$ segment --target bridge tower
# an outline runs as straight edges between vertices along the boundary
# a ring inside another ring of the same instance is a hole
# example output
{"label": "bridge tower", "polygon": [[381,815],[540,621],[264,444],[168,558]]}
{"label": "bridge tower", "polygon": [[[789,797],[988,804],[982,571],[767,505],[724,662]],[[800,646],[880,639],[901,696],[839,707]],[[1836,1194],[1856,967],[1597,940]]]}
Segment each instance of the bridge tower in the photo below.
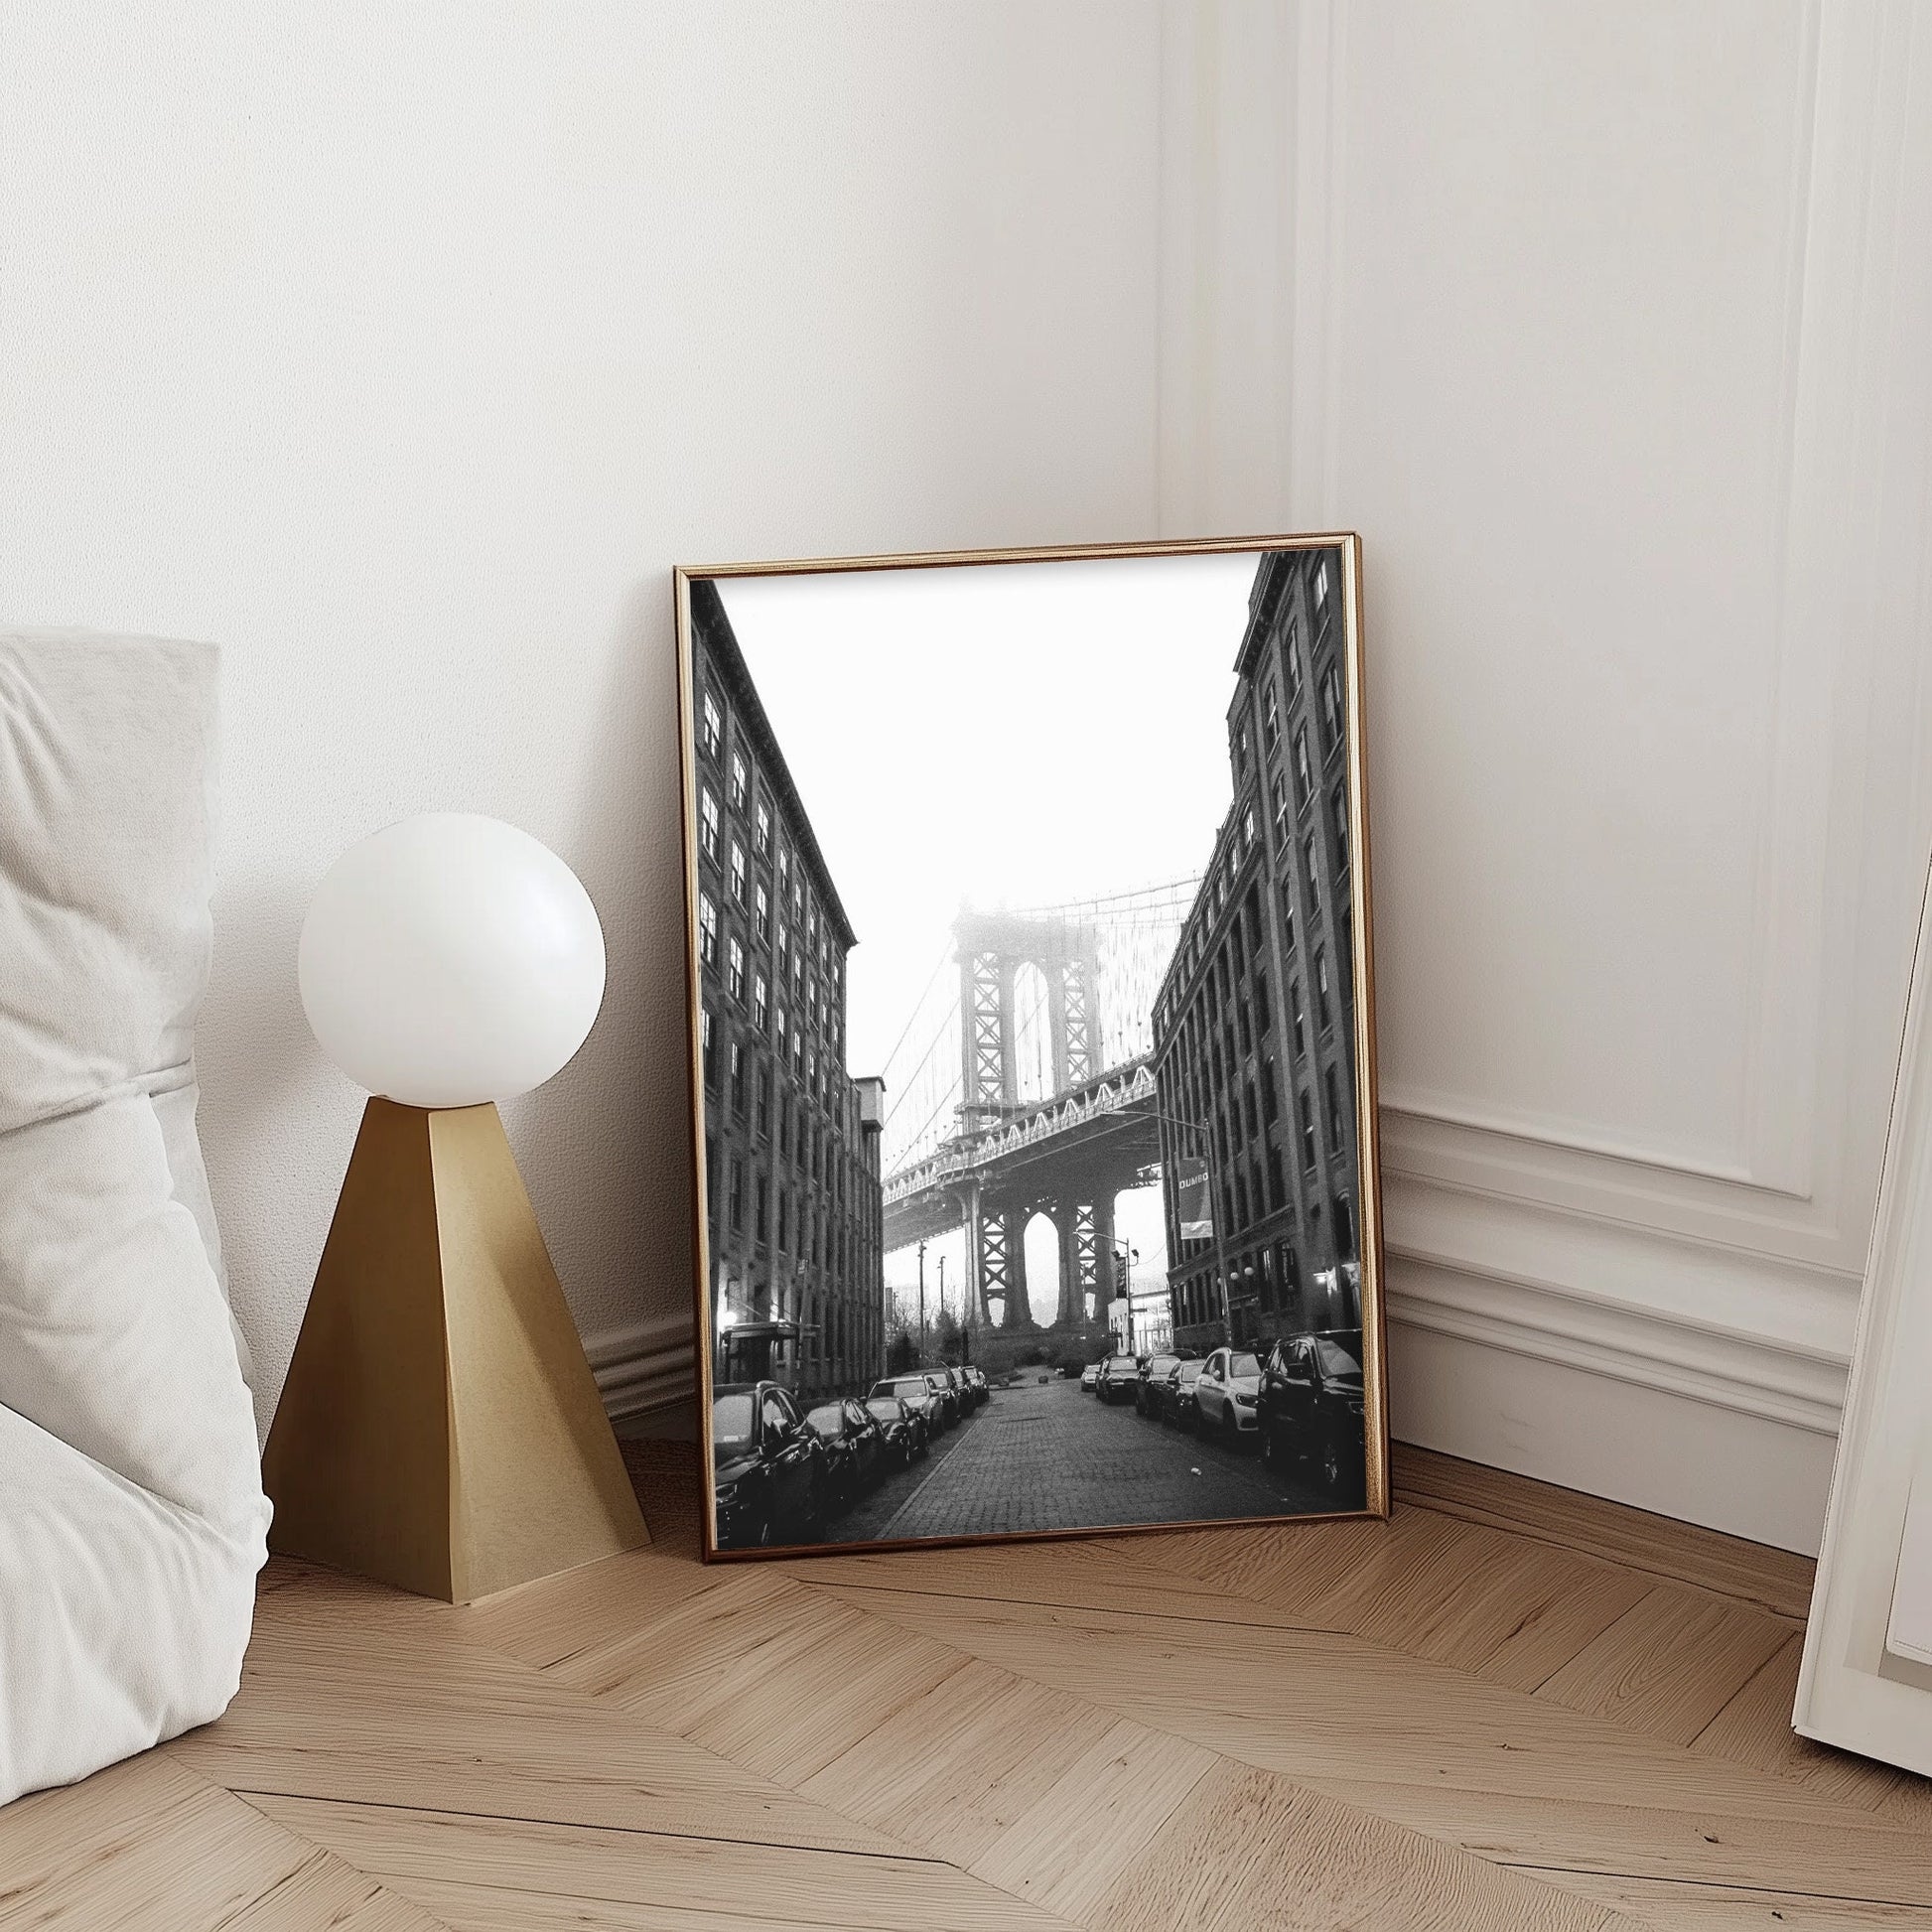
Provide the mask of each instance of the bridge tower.
{"label": "bridge tower", "polygon": [[[1104,1072],[1100,1018],[1098,933],[1093,926],[1060,917],[965,911],[953,927],[960,982],[962,1093],[959,1125],[965,1134],[985,1132],[1036,1104],[1020,1098],[1016,979],[1024,967],[1033,966],[1044,980],[1051,1074],[1049,1092],[1037,1105],[1081,1088]],[[1113,1289],[1113,1199],[1111,1189],[1061,1189],[1047,1195],[1009,1188],[995,1193],[975,1177],[965,1189],[970,1317],[991,1324],[993,1302],[1001,1303],[1005,1327],[1036,1326],[1026,1271],[1025,1230],[1035,1212],[1048,1212],[1058,1232],[1060,1261],[1054,1324],[1083,1323],[1090,1294],[1103,1311]]]}

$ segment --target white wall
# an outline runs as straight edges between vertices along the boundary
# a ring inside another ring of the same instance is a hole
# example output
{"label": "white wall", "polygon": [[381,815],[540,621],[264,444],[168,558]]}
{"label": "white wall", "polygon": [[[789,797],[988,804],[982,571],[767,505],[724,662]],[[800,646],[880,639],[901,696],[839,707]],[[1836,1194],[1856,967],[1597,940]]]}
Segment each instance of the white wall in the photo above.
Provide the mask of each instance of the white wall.
{"label": "white wall", "polygon": [[1364,532],[1396,1429],[1419,1440],[1804,1548],[1815,1541],[1872,1201],[1932,806],[1926,691],[1932,401],[1932,22],[1908,1],[1502,1],[1398,9],[1339,0],[1115,6],[430,4],[110,10],[19,0],[0,12],[0,614],[213,636],[227,646],[228,803],[217,975],[205,1032],[206,1127],[240,1305],[274,1395],[352,1133],[357,1096],[319,1060],[294,1005],[290,959],[305,896],[343,844],[406,811],[463,804],[521,822],[584,872],[613,940],[610,1005],[579,1062],[510,1118],[531,1187],[613,1399],[634,1407],[686,1385],[689,1280],[667,567],[727,557],[1337,525]]}
{"label": "white wall", "polygon": [[1121,536],[1154,526],[1159,23],[1149,6],[671,5],[396,0],[293,9],[206,1],[150,10],[15,0],[0,12],[0,610],[9,621],[75,622],[212,637],[225,647],[226,800],[215,978],[203,1032],[204,1127],[238,1305],[259,1359],[263,1416],[277,1393],[352,1136],[360,1097],[319,1057],[295,1004],[292,948],[308,893],[345,843],[423,807],[479,808],[520,823],[580,869],[611,940],[610,996],[597,1032],[565,1075],[509,1112],[510,1131],[583,1329],[629,1405],[676,1386],[689,1367],[688,1177],[668,568],[683,561]]}
{"label": "white wall", "polygon": [[1415,9],[1310,0],[1298,7],[1175,5],[1167,21],[1163,380],[1164,519],[1169,527],[1341,526],[1364,532],[1394,1428],[1402,1436],[1796,1547],[1815,1549],[1872,1209],[1932,815],[1927,674],[1932,514],[1932,20],[1905,0],[1866,5],[1502,0]]}

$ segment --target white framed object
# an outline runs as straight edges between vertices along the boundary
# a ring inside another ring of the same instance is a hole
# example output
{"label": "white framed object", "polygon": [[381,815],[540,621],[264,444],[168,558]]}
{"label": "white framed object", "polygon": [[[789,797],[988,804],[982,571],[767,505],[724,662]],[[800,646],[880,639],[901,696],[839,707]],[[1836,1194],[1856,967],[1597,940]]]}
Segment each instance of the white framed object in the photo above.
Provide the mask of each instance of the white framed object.
{"label": "white framed object", "polygon": [[1928,896],[1921,922],[1866,1281],[1793,1718],[1794,1728],[1807,1736],[1932,1776],[1932,1425],[1927,1422],[1932,1383],[1932,894]]}

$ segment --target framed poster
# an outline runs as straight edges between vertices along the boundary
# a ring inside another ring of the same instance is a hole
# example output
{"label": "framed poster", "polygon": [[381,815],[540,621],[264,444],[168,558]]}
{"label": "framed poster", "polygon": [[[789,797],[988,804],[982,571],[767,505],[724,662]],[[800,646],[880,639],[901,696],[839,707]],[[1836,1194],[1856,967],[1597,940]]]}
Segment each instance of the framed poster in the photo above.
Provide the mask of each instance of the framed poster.
{"label": "framed poster", "polygon": [[701,1419],[707,1465],[706,1557],[1387,1512],[1388,1482],[1357,538],[1314,536],[696,568],[675,574],[683,719]]}

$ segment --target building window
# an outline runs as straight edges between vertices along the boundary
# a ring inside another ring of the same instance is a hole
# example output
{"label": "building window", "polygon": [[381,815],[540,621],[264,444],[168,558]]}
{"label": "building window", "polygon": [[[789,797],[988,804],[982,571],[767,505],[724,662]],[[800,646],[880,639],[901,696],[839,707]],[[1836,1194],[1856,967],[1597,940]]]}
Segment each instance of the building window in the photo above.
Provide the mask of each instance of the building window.
{"label": "building window", "polygon": [[716,758],[721,750],[723,727],[722,712],[712,692],[708,689],[702,694],[701,747],[708,756]]}
{"label": "building window", "polygon": [[1341,734],[1343,708],[1341,675],[1338,664],[1331,659],[1322,671],[1319,691],[1323,749],[1329,752],[1333,750]]}
{"label": "building window", "polygon": [[1317,608],[1325,606],[1328,595],[1328,571],[1326,558],[1317,561],[1314,574],[1314,595]]}
{"label": "building window", "polygon": [[1271,787],[1274,816],[1278,826],[1278,835],[1285,835],[1288,810],[1288,797],[1286,784],[1282,773],[1278,770],[1272,774]]}
{"label": "building window", "polygon": [[734,1114],[742,1119],[746,1112],[745,1054],[741,1043],[734,1039],[730,1048],[730,1089]]}
{"label": "building window", "polygon": [[756,807],[755,824],[755,848],[761,856],[768,850],[770,839],[770,811],[766,800],[761,794]]}
{"label": "building window", "polygon": [[1306,725],[1297,727],[1294,737],[1293,759],[1295,778],[1295,793],[1298,806],[1306,806],[1311,790],[1311,775]]}
{"label": "building window", "polygon": [[701,1011],[701,1041],[704,1082],[708,1091],[715,1090],[716,1082],[716,1065],[713,1050],[713,1021],[711,1011],[707,1008]]}
{"label": "building window", "polygon": [[1282,894],[1283,946],[1285,958],[1292,959],[1296,949],[1296,929],[1293,879],[1285,877],[1283,881]]}
{"label": "building window", "polygon": [[1314,955],[1314,977],[1317,1026],[1324,1032],[1328,1029],[1331,1020],[1330,993],[1325,949],[1317,948]]}
{"label": "building window", "polygon": [[1328,1146],[1331,1153],[1339,1156],[1343,1143],[1343,1118],[1336,1069],[1330,1065],[1324,1071],[1324,1093],[1326,1105]]}
{"label": "building window", "polygon": [[746,806],[749,787],[749,773],[745,759],[735,751],[731,759],[730,801],[734,808],[741,810]]}
{"label": "building window", "polygon": [[1336,860],[1338,873],[1345,873],[1349,865],[1349,835],[1347,805],[1344,787],[1338,783],[1332,794],[1331,800],[1335,829]]}
{"label": "building window", "polygon": [[1292,1036],[1294,1053],[1298,1057],[1305,1055],[1307,1048],[1306,1023],[1301,984],[1297,980],[1290,983],[1290,1004],[1292,1020]]}
{"label": "building window", "polygon": [[1311,830],[1303,840],[1303,856],[1307,880],[1311,898],[1318,893],[1318,877],[1316,863],[1316,845],[1314,832]]}
{"label": "building window", "polygon": [[1298,693],[1301,685],[1301,675],[1299,622],[1292,618],[1287,628],[1283,648],[1283,655],[1288,689],[1292,695]]}
{"label": "building window", "polygon": [[728,989],[732,998],[742,1001],[744,993],[745,969],[745,957],[742,943],[734,936],[728,940]]}
{"label": "building window", "polygon": [[775,1011],[773,1035],[778,1056],[781,1062],[786,1051],[787,1018],[785,1007],[779,1006]]}
{"label": "building window", "polygon": [[1304,1168],[1311,1172],[1315,1168],[1317,1155],[1315,1129],[1312,1109],[1308,1091],[1304,1089],[1298,1091],[1298,1111]]}
{"label": "building window", "polygon": [[716,795],[707,786],[701,788],[701,845],[704,855],[715,863],[718,859],[720,814]]}
{"label": "building window", "polygon": [[756,1210],[755,1238],[761,1249],[768,1241],[769,1214],[769,1185],[767,1177],[762,1172],[757,1175],[755,1192]]}
{"label": "building window", "polygon": [[780,1188],[778,1192],[777,1215],[777,1247],[788,1251],[790,1247],[790,1218],[791,1196],[789,1189]]}
{"label": "building window", "polygon": [[700,893],[700,950],[702,964],[709,966],[715,963],[717,946],[718,918],[715,904],[708,895]]}
{"label": "building window", "polygon": [[746,855],[743,847],[736,838],[731,841],[730,885],[733,897],[741,905],[746,904],[748,876]]}
{"label": "building window", "polygon": [[761,1064],[756,1073],[756,1129],[760,1140],[768,1140],[770,1132],[770,1082]]}
{"label": "building window", "polygon": [[769,923],[769,899],[765,887],[761,883],[755,888],[755,927],[758,938],[762,941],[768,937]]}
{"label": "building window", "polygon": [[753,1014],[756,1028],[761,1035],[764,1031],[767,1018],[767,980],[761,972],[755,976],[754,987]]}
{"label": "building window", "polygon": [[1355,1254],[1355,1241],[1352,1208],[1346,1195],[1338,1193],[1332,1199],[1337,1257],[1341,1261],[1353,1260]]}
{"label": "building window", "polygon": [[786,897],[789,889],[790,863],[790,855],[788,849],[780,843],[777,856],[777,893],[781,906]]}
{"label": "building window", "polygon": [[744,1165],[740,1158],[734,1157],[731,1163],[729,1207],[729,1218],[732,1229],[742,1232],[744,1224]]}
{"label": "building window", "polygon": [[1279,738],[1279,710],[1277,689],[1272,679],[1264,685],[1263,702],[1263,734],[1264,748],[1273,752]]}
{"label": "building window", "polygon": [[1256,814],[1252,804],[1244,809],[1243,826],[1243,856],[1254,846],[1257,829]]}

